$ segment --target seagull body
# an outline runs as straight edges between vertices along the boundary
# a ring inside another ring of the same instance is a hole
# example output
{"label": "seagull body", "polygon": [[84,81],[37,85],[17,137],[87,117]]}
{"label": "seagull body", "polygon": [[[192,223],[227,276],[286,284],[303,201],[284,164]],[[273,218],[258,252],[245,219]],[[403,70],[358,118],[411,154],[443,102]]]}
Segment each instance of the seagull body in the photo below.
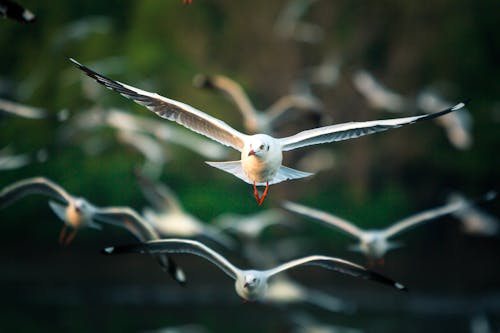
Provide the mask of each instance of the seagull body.
{"label": "seagull body", "polygon": [[301,94],[285,95],[272,104],[267,110],[261,111],[256,109],[243,89],[237,82],[223,75],[218,75],[208,76],[199,74],[193,80],[195,86],[219,91],[228,97],[237,107],[244,117],[244,126],[246,131],[253,134],[261,133],[271,135],[276,122],[280,119],[283,119],[286,114],[293,109],[307,111],[318,111],[321,107],[321,103],[315,98]]}
{"label": "seagull body", "polygon": [[[292,136],[281,138],[275,138],[265,134],[246,135],[234,129],[227,124],[186,104],[109,79],[90,69],[72,59],[69,59],[80,69],[99,83],[144,106],[161,117],[175,122],[222,144],[233,148],[241,152],[241,160],[237,161],[217,162],[206,162],[212,166],[218,168],[231,174],[254,186],[254,194],[257,202],[260,206],[266,197],[269,185],[292,179],[304,178],[313,174],[292,169],[281,165],[283,152],[307,146],[351,139],[365,135],[398,127],[424,120],[438,117],[460,109],[465,106],[465,101],[437,113],[411,117],[361,122],[353,122],[322,127],[303,131]],[[264,192],[260,198],[256,186],[267,186]]]}
{"label": "seagull body", "polygon": [[359,228],[353,224],[329,213],[294,203],[290,202],[286,202],[282,205],[288,210],[309,217],[321,222],[326,225],[344,232],[352,237],[356,238],[360,242],[356,245],[351,247],[351,249],[361,252],[366,255],[369,259],[381,260],[387,251],[402,245],[396,242],[390,241],[389,239],[410,228],[445,215],[450,214],[464,208],[467,205],[461,202],[448,204],[440,207],[424,211],[399,221],[386,229],[378,230],[364,230]]}
{"label": "seagull body", "polygon": [[[59,238],[60,243],[67,245],[71,242],[78,230],[86,227],[90,227],[96,229],[102,228],[92,220],[92,216],[97,208],[83,198],[75,197],[71,195],[60,186],[48,179],[41,177],[35,177],[22,180],[14,183],[4,188],[0,193],[0,209],[1,209],[26,196],[32,194],[42,194],[50,197],[58,201],[49,201],[49,205],[56,215],[64,222],[64,226],[61,231]],[[66,238],[66,228],[71,227],[73,230]]]}
{"label": "seagull body", "polygon": [[108,247],[103,250],[103,254],[138,253],[144,254],[171,253],[186,253],[200,256],[217,266],[229,276],[235,280],[235,287],[236,293],[246,301],[255,301],[264,299],[268,286],[268,279],[283,271],[304,265],[315,265],[332,270],[353,276],[371,280],[394,287],[400,290],[407,289],[401,284],[376,273],[368,270],[360,266],[341,259],[331,257],[315,255],[297,259],[268,270],[242,270],[233,265],[223,256],[201,243],[196,241],[177,239],[170,239],[166,240],[154,241],[136,244],[112,247]]}

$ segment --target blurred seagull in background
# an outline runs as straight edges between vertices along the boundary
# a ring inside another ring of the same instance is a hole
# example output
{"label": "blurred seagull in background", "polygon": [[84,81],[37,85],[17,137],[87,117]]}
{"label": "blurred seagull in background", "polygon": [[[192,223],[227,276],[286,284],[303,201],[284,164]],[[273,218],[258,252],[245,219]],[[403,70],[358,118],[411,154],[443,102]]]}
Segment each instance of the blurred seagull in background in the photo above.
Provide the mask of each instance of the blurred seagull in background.
{"label": "blurred seagull in background", "polygon": [[[474,205],[472,200],[465,198],[462,194],[456,193],[451,193],[448,198],[449,204],[460,203],[464,204],[464,208],[456,211],[452,213],[453,216],[461,221],[463,229],[466,233],[481,236],[492,236],[497,235],[500,229],[500,221],[495,217],[482,210]],[[496,196],[496,192],[492,191],[486,195],[486,200],[493,200]]]}
{"label": "blurred seagull in background", "polygon": [[0,98],[0,112],[4,112],[8,114],[30,119],[41,119],[47,117],[47,113],[43,109],[12,102]]}
{"label": "blurred seagull in background", "polygon": [[266,110],[262,111],[257,110],[251,102],[248,96],[237,82],[223,75],[216,75],[210,76],[199,74],[193,80],[193,84],[197,87],[215,90],[221,92],[235,104],[244,117],[244,126],[246,131],[252,134],[261,133],[271,135],[276,124],[280,119],[284,119],[285,115],[294,110],[317,112],[322,108],[321,102],[311,96],[299,94],[285,95],[279,99]]}
{"label": "blurred seagull in background", "polygon": [[[463,108],[466,102],[461,102],[452,107],[436,113],[403,118],[358,122],[352,122],[334,125],[307,130],[291,136],[282,138],[275,138],[265,134],[246,135],[234,129],[227,124],[186,104],[109,79],[97,73],[74,60],[69,59],[80,69],[99,83],[144,106],[161,117],[175,122],[222,144],[233,148],[241,152],[241,160],[237,161],[215,162],[207,162],[209,165],[230,173],[253,186],[255,199],[260,206],[267,196],[269,185],[292,179],[296,179],[310,176],[313,174],[289,168],[282,165],[282,152],[307,146],[351,139],[370,134],[441,116]],[[261,197],[256,186],[266,186]]]}
{"label": "blurred seagull in background", "polygon": [[47,161],[48,157],[48,152],[46,148],[42,148],[33,153],[29,152],[29,153],[16,154],[10,146],[0,149],[0,171],[13,170],[26,166],[33,162],[43,163]]}
{"label": "blurred seagull in background", "polygon": [[332,214],[291,202],[284,202],[282,206],[288,210],[316,220],[328,226],[344,232],[358,240],[359,244],[351,247],[352,250],[358,251],[366,255],[372,264],[372,260],[377,260],[379,264],[383,264],[383,257],[387,251],[401,246],[400,242],[395,242],[389,241],[389,239],[411,228],[432,220],[457,211],[467,206],[464,202],[457,202],[421,212],[399,221],[387,228],[378,230],[363,230],[351,223]]}
{"label": "blurred seagull in background", "polygon": [[[49,201],[49,204],[54,213],[65,223],[59,235],[59,243],[63,245],[69,245],[80,229],[88,227],[100,230],[101,226],[92,221],[92,214],[96,211],[96,207],[83,198],[75,197],[70,194],[57,184],[46,178],[42,177],[36,177],[18,181],[2,189],[0,193],[0,209],[1,209],[28,195],[35,194],[40,194],[48,196],[58,201]],[[67,234],[68,227],[74,230]]]}
{"label": "blurred seagull in background", "polygon": [[292,39],[300,42],[304,42],[313,44],[318,43],[324,39],[324,30],[318,25],[313,23],[301,21],[302,17],[304,16],[311,5],[318,1],[316,0],[289,0],[279,14],[274,25],[274,32],[280,37],[286,39]]}
{"label": "blurred seagull in background", "polygon": [[372,74],[365,70],[358,70],[353,75],[352,79],[355,87],[367,101],[372,108],[379,109],[383,109],[392,112],[403,112],[408,106],[408,104],[404,97],[392,91],[385,87],[379,82],[375,78]]}
{"label": "blurred seagull in background", "polygon": [[[437,119],[435,120],[445,129],[448,139],[453,146],[458,149],[465,150],[471,147],[473,141],[471,132],[472,122],[472,117],[466,108],[463,112],[457,113],[453,113]],[[440,109],[443,105],[447,105],[447,101],[445,100],[434,91],[427,89],[418,94],[417,99],[416,98],[417,107],[427,113],[432,113],[433,110]]]}
{"label": "blurred seagull in background", "polygon": [[36,19],[35,15],[31,11],[12,1],[8,0],[0,0],[0,16],[12,19],[24,23],[33,23]]}
{"label": "blurred seagull in background", "polygon": [[318,266],[356,277],[370,280],[394,287],[399,290],[407,290],[403,285],[379,274],[366,269],[363,267],[347,261],[338,258],[316,255],[305,257],[291,261],[268,270],[242,270],[233,265],[224,257],[203,244],[194,240],[171,239],[167,240],[153,241],[143,243],[128,245],[107,247],[102,252],[106,254],[138,253],[145,254],[174,253],[186,253],[200,256],[217,266],[229,276],[235,280],[235,287],[237,294],[246,301],[255,301],[264,299],[268,288],[268,280],[275,275],[281,272],[304,265],[313,265]]}
{"label": "blurred seagull in background", "polygon": [[190,214],[186,212],[175,195],[165,184],[159,183],[155,183],[138,172],[134,172],[144,195],[155,209],[153,210],[145,208],[143,214],[145,218],[159,234],[165,237],[205,237],[229,249],[234,248],[234,241],[225,235],[218,228],[205,224]]}

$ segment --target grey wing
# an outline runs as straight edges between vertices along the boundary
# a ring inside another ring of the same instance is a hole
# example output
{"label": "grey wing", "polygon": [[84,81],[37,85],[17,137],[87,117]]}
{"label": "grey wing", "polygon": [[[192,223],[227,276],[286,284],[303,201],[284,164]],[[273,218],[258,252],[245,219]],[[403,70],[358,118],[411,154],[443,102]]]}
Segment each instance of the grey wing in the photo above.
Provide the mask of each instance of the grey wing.
{"label": "grey wing", "polygon": [[393,225],[384,231],[384,235],[388,238],[418,225],[422,223],[430,221],[437,218],[460,210],[470,205],[468,203],[462,201],[450,203],[444,206],[424,211],[411,216],[397,222]]}
{"label": "grey wing", "polygon": [[173,239],[153,241],[142,243],[104,248],[103,253],[108,254],[137,253],[145,254],[184,253],[196,255],[204,258],[217,266],[235,280],[240,271],[226,259],[218,253],[201,243],[197,241],[182,239]]}
{"label": "grey wing", "polygon": [[95,220],[103,223],[117,226],[125,229],[132,233],[139,241],[147,241],[160,239],[160,237],[151,225],[146,221],[134,210],[128,207],[104,207],[96,210],[92,217]]}
{"label": "grey wing", "polygon": [[164,184],[156,183],[140,173],[140,172],[136,170],[135,175],[145,197],[155,209],[161,212],[181,211],[183,210],[181,205],[175,194]]}
{"label": "grey wing", "polygon": [[461,109],[466,105],[467,101],[458,103],[454,106],[436,113],[422,115],[418,116],[361,122],[352,122],[323,127],[313,129],[304,131],[289,137],[278,139],[282,146],[282,150],[286,151],[311,145],[327,143],[351,139],[370,134],[396,128],[423,120],[432,119],[449,113]]}
{"label": "grey wing", "polygon": [[287,262],[265,272],[269,277],[286,270],[305,265],[313,265],[318,266],[344,274],[350,275],[351,276],[374,281],[380,283],[394,287],[400,290],[406,290],[406,287],[399,283],[391,279],[377,273],[369,270],[361,266],[345,260],[337,258],[325,256],[314,255]]}
{"label": "grey wing", "polygon": [[328,213],[315,209],[291,202],[284,202],[283,207],[291,211],[302,215],[308,217],[313,218],[330,227],[336,228],[356,238],[361,239],[364,232],[360,229],[351,223],[338,217]]}
{"label": "grey wing", "polygon": [[22,180],[14,183],[2,189],[0,193],[0,209],[5,207],[17,200],[31,194],[41,194],[46,195],[58,200],[68,203],[73,200],[72,196],[61,187],[50,180],[43,177],[36,177]]}
{"label": "grey wing", "polygon": [[70,60],[90,77],[106,87],[119,93],[123,96],[132,100],[146,107],[161,117],[175,122],[193,131],[203,135],[224,145],[229,146],[237,150],[241,151],[244,145],[245,135],[237,131],[225,123],[186,104],[159,95],[155,93],[151,93],[107,78],[79,63],[75,60],[70,58]]}

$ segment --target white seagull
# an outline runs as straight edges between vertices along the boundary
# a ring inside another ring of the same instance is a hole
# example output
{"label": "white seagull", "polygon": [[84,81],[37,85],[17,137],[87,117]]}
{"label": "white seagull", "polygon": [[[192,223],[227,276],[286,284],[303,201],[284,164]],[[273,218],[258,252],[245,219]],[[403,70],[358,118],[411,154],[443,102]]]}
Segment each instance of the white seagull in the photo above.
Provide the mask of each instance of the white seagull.
{"label": "white seagull", "polygon": [[[143,105],[161,117],[173,121],[222,144],[233,148],[241,152],[241,160],[237,161],[215,162],[206,162],[210,165],[232,174],[246,182],[253,185],[255,198],[260,206],[267,195],[269,185],[278,183],[283,181],[311,176],[312,174],[292,169],[282,165],[282,156],[283,152],[311,145],[320,144],[351,139],[370,134],[410,124],[423,120],[435,118],[463,108],[466,102],[462,102],[445,110],[431,114],[410,117],[362,122],[351,122],[306,130],[292,136],[281,138],[275,138],[265,134],[246,135],[234,129],[227,124],[186,104],[109,79],[97,73],[74,60],[69,59],[89,76],[106,87],[119,93],[123,96]],[[266,186],[261,198],[256,186]]]}
{"label": "white seagull", "polygon": [[391,286],[399,290],[407,290],[403,285],[377,273],[370,271],[359,265],[340,259],[332,257],[317,255],[310,256],[290,261],[269,270],[242,270],[233,265],[223,256],[201,243],[193,240],[173,239],[169,239],[128,245],[107,247],[102,252],[106,254],[136,253],[147,254],[174,253],[185,253],[197,255],[204,258],[217,266],[229,276],[235,280],[235,287],[237,294],[246,301],[255,301],[264,299],[268,288],[268,280],[275,275],[279,273],[299,266],[310,265],[320,266],[324,268],[360,278],[367,279]]}
{"label": "white seagull", "polygon": [[200,74],[193,79],[193,84],[197,87],[216,90],[227,96],[237,107],[244,117],[244,126],[246,131],[253,134],[260,133],[271,135],[276,124],[279,120],[284,119],[286,114],[293,110],[316,112],[322,108],[321,103],[313,97],[302,94],[296,94],[286,95],[280,98],[264,111],[257,110],[250,100],[248,96],[237,82],[223,75],[218,75],[208,76]]}
{"label": "white seagull", "polygon": [[332,214],[291,202],[284,202],[283,207],[291,211],[314,219],[330,227],[340,230],[357,239],[360,243],[352,247],[352,249],[363,253],[371,260],[376,259],[382,264],[385,253],[394,248],[401,246],[401,243],[389,241],[389,239],[411,228],[423,223],[454,212],[464,208],[466,204],[462,202],[451,203],[443,206],[421,212],[401,220],[384,229],[370,230],[364,230],[347,221]]}
{"label": "white seagull", "polygon": [[[448,197],[448,201],[450,204],[460,202],[464,204],[464,208],[453,213],[452,215],[461,221],[463,229],[466,233],[481,236],[493,236],[498,234],[500,230],[500,221],[495,217],[475,206],[473,200],[468,199],[461,194],[457,193],[451,193]],[[496,192],[488,192],[485,197],[486,200],[493,200],[496,196]]]}
{"label": "white seagull", "polygon": [[164,237],[205,237],[227,248],[234,248],[234,241],[216,227],[208,225],[204,223],[194,216],[185,211],[178,199],[171,189],[164,184],[152,181],[138,172],[134,172],[144,195],[155,209],[144,208],[143,214],[147,222]]}
{"label": "white seagull", "polygon": [[[32,194],[42,194],[51,197],[59,202],[49,200],[49,204],[54,213],[65,223],[59,235],[59,242],[65,245],[69,245],[79,230],[85,227],[90,227],[96,229],[101,229],[101,226],[92,221],[92,215],[97,208],[83,198],[73,196],[66,191],[61,187],[47,178],[41,177],[36,177],[18,181],[4,188],[0,193],[0,209],[1,209],[26,196]],[[71,233],[67,234],[68,227],[73,229]]]}

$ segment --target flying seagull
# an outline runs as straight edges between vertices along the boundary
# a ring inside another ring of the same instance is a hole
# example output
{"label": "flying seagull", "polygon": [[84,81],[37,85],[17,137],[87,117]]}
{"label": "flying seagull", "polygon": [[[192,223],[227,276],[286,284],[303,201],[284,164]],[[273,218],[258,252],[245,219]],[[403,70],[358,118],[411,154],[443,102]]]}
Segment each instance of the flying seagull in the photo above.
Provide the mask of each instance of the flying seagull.
{"label": "flying seagull", "polygon": [[411,228],[423,223],[460,210],[464,208],[465,203],[461,202],[452,203],[439,207],[421,212],[399,221],[387,228],[378,230],[364,230],[347,221],[328,213],[298,204],[290,202],[284,202],[283,207],[291,211],[317,220],[328,226],[344,232],[358,240],[360,243],[352,247],[353,250],[360,251],[369,258],[370,262],[374,259],[379,261],[379,263],[383,264],[383,257],[387,251],[400,246],[399,242],[391,242],[389,239]]}
{"label": "flying seagull", "polygon": [[216,75],[210,76],[199,74],[193,79],[193,84],[197,87],[215,90],[224,94],[233,102],[244,117],[244,126],[246,131],[252,134],[261,133],[271,135],[276,123],[292,110],[311,111],[316,112],[322,108],[321,103],[313,97],[302,94],[298,94],[286,95],[280,98],[264,111],[257,110],[241,86],[235,81],[223,75]]}
{"label": "flying seagull", "polygon": [[0,16],[13,19],[20,22],[25,23],[33,23],[36,19],[35,15],[31,11],[12,1],[8,0],[0,0]]}
{"label": "flying seagull", "polygon": [[233,265],[223,256],[201,243],[193,240],[173,239],[169,239],[128,245],[107,247],[102,252],[106,254],[136,253],[147,254],[172,253],[185,253],[197,255],[204,258],[217,266],[229,276],[235,280],[235,287],[237,294],[246,301],[255,301],[264,299],[268,288],[268,280],[275,275],[279,273],[299,266],[308,265],[314,265],[356,277],[371,280],[394,287],[400,290],[407,290],[403,285],[379,274],[366,269],[363,267],[344,260],[332,257],[317,255],[310,256],[290,261],[269,270],[242,270]]}
{"label": "flying seagull", "polygon": [[[351,122],[306,130],[291,136],[282,138],[275,138],[265,134],[246,135],[234,129],[227,124],[209,115],[186,104],[112,80],[90,69],[70,58],[74,64],[97,82],[146,107],[161,117],[173,121],[222,144],[233,148],[241,152],[241,160],[237,161],[215,162],[207,162],[209,165],[230,173],[248,183],[253,184],[255,200],[261,206],[268,192],[269,185],[278,183],[283,181],[311,176],[313,174],[289,168],[282,165],[282,152],[311,145],[320,144],[351,139],[370,134],[410,124],[423,120],[435,118],[463,108],[467,102],[461,102],[452,107],[436,113],[410,117],[362,122]],[[257,190],[257,186],[266,186],[261,198]]]}
{"label": "flying seagull", "polygon": [[[69,245],[76,235],[77,231],[85,227],[90,227],[96,229],[101,229],[101,226],[92,221],[92,215],[96,208],[83,198],[73,196],[57,184],[46,178],[42,177],[36,177],[18,181],[4,188],[0,193],[0,209],[1,209],[26,196],[32,194],[40,194],[48,196],[58,201],[49,201],[49,204],[54,213],[65,223],[59,235],[59,240],[60,244]],[[67,234],[68,227],[74,230]]]}

